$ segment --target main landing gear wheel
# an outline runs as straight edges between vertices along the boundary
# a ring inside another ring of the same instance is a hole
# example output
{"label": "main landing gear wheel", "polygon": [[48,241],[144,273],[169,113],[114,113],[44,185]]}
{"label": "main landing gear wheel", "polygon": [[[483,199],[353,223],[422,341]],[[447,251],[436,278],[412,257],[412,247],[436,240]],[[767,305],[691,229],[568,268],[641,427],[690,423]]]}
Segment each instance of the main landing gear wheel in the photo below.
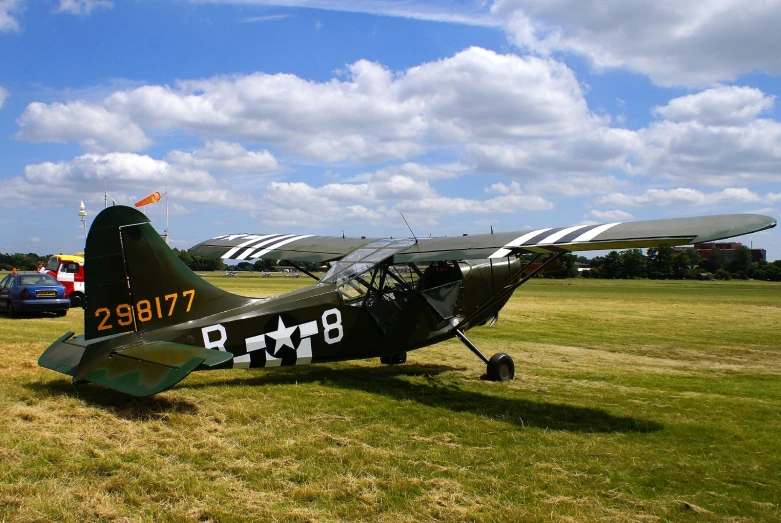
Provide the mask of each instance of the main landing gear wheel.
{"label": "main landing gear wheel", "polygon": [[407,357],[407,352],[401,352],[382,356],[380,358],[381,363],[386,365],[390,365],[405,364]]}
{"label": "main landing gear wheel", "polygon": [[494,355],[489,359],[470,341],[469,341],[462,330],[456,329],[454,333],[466,346],[486,364],[487,368],[486,376],[488,380],[495,381],[508,381],[514,379],[514,363],[511,357],[504,353],[498,353]]}
{"label": "main landing gear wheel", "polygon": [[508,381],[514,379],[514,363],[511,357],[504,353],[497,353],[490,358],[487,365],[487,379],[493,381]]}

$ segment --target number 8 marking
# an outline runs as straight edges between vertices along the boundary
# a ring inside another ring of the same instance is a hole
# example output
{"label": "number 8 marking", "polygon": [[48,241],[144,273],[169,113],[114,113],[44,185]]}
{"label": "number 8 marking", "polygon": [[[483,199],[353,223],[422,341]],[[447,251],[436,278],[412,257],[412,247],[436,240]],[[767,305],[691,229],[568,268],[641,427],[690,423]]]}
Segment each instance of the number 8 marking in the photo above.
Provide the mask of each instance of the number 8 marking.
{"label": "number 8 marking", "polygon": [[[331,309],[324,312],[321,319],[324,331],[324,335],[325,341],[329,344],[333,344],[342,340],[343,336],[343,330],[341,314],[339,309]],[[332,323],[328,321],[328,317],[332,315],[336,317],[335,321]],[[332,331],[336,331],[336,335],[331,335]]]}

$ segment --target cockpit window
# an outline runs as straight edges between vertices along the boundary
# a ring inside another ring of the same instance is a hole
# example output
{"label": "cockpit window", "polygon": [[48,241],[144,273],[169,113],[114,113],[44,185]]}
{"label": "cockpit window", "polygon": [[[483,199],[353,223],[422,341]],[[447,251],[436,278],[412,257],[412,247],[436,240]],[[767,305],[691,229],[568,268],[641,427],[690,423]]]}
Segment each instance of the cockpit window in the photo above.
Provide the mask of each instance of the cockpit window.
{"label": "cockpit window", "polygon": [[381,264],[396,253],[414,244],[414,239],[385,239],[376,241],[360,249],[355,250],[334,264],[319,283],[334,283],[345,301],[354,304],[362,303],[361,298],[372,292],[378,292],[387,287],[394,287],[402,285],[414,284],[416,276],[403,276],[402,271],[413,271],[407,266],[403,269]]}

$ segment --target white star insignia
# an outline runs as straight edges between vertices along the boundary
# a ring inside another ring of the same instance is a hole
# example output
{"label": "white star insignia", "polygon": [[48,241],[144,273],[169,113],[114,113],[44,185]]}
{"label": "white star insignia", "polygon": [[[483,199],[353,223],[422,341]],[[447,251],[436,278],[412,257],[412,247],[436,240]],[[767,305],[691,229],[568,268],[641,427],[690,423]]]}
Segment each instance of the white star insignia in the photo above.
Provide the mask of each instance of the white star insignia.
{"label": "white star insignia", "polygon": [[299,326],[286,327],[281,316],[279,318],[277,331],[267,332],[266,335],[276,340],[273,354],[276,356],[276,353],[282,348],[286,346],[295,350],[291,337],[292,335]]}

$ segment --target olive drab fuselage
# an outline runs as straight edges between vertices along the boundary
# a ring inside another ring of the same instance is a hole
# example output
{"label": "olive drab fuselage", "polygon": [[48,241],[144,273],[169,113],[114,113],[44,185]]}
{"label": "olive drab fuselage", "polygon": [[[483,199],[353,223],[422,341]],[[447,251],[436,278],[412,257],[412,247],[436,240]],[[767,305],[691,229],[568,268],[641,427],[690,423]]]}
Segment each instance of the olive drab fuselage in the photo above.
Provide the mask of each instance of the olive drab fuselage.
{"label": "olive drab fuselage", "polygon": [[[422,273],[407,286],[372,287],[359,296],[345,296],[334,283],[322,283],[273,298],[253,301],[243,306],[192,321],[145,334],[146,341],[170,341],[232,353],[232,360],[215,368],[247,368],[314,363],[375,357],[424,347],[452,337],[452,327],[472,311],[476,311],[494,295],[496,290],[509,284],[520,276],[520,262],[514,259],[432,266],[440,269],[440,275]],[[497,314],[506,299],[472,319],[472,325],[484,323]]]}

